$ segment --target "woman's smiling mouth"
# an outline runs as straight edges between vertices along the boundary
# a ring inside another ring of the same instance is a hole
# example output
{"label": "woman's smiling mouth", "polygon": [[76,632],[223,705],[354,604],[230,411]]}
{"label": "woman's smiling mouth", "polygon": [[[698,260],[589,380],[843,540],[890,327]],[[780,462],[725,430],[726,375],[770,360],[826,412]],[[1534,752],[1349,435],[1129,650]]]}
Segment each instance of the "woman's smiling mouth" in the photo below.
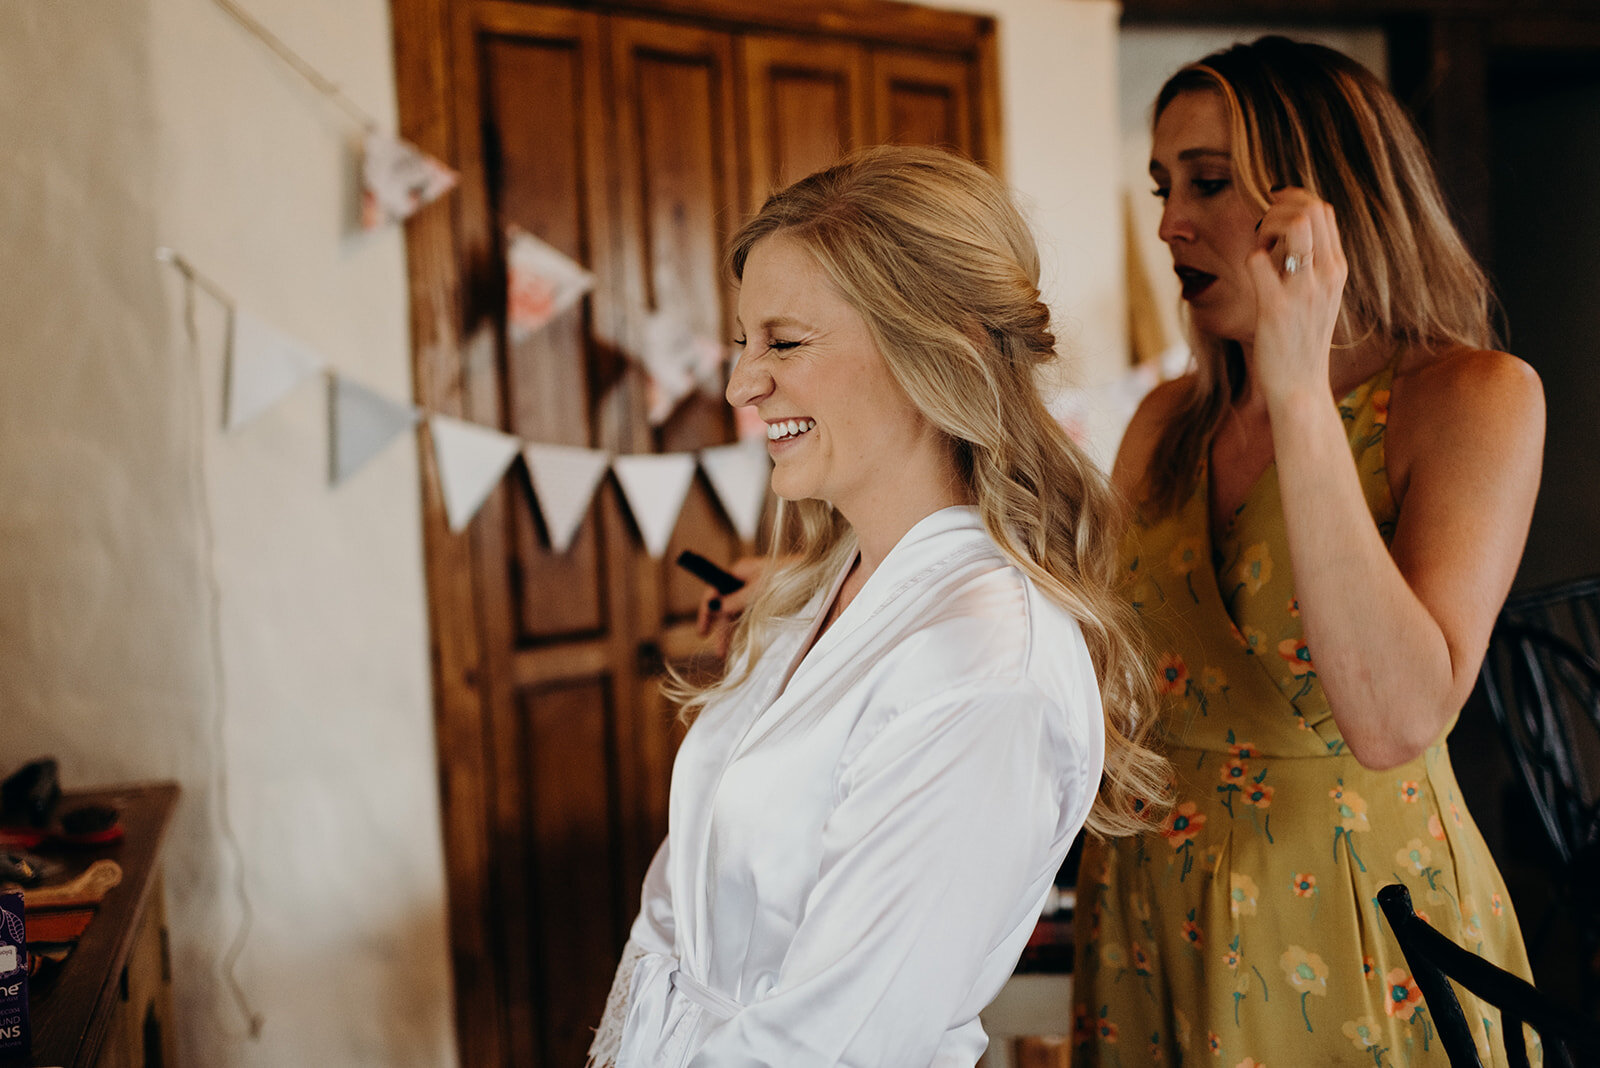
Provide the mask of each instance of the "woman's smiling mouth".
{"label": "woman's smiling mouth", "polygon": [[770,442],[778,442],[791,440],[807,432],[815,427],[815,420],[808,418],[802,418],[769,422],[767,428],[767,437]]}

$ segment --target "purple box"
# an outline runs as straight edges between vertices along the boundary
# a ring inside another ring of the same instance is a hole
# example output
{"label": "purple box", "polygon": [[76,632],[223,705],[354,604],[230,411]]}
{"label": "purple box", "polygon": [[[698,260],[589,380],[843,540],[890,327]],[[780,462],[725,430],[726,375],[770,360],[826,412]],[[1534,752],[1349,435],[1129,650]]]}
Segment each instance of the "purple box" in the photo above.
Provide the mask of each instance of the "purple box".
{"label": "purple box", "polygon": [[19,891],[0,893],[0,1059],[7,1059],[28,1053],[31,1043],[28,1009],[28,955],[26,943],[23,894]]}

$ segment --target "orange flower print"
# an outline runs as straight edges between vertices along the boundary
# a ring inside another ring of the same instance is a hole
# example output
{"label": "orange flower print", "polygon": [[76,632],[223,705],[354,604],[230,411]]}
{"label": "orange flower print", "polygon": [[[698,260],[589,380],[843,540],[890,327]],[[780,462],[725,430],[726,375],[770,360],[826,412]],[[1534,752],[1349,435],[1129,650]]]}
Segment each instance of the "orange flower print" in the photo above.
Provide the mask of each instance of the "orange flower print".
{"label": "orange flower print", "polygon": [[1257,1061],[1252,1057],[1246,1057],[1237,1064],[1234,1068],[1266,1068],[1266,1063]]}
{"label": "orange flower print", "polygon": [[1136,974],[1143,976],[1151,975],[1150,958],[1141,944],[1134,942],[1130,944],[1130,955],[1132,964]]}
{"label": "orange flower print", "polygon": [[1410,974],[1403,969],[1396,968],[1390,971],[1385,978],[1386,989],[1385,1006],[1387,1015],[1392,1017],[1405,1015],[1421,1003],[1421,993]]}
{"label": "orange flower print", "polygon": [[1228,626],[1230,632],[1236,641],[1243,647],[1249,651],[1250,645],[1245,636],[1236,625],[1230,620]]}
{"label": "orange flower print", "polygon": [[1236,569],[1237,582],[1252,594],[1258,593],[1263,586],[1270,581],[1272,574],[1272,561],[1269,549],[1265,541],[1250,546],[1246,549]]}
{"label": "orange flower print", "polygon": [[1293,618],[1298,618],[1300,615],[1300,611],[1297,598],[1291,597],[1288,602],[1287,607],[1288,614]]}
{"label": "orange flower print", "polygon": [[1220,1037],[1215,1031],[1208,1032],[1207,1039],[1207,1043],[1208,1047],[1214,1056],[1220,1056],[1221,1052],[1221,1044]]}
{"label": "orange flower print", "polygon": [[1198,812],[1196,802],[1186,801],[1176,806],[1169,814],[1165,822],[1162,832],[1174,849],[1178,849],[1193,839],[1205,825],[1206,816]]}
{"label": "orange flower print", "polygon": [[1439,841],[1445,841],[1445,833],[1443,825],[1437,813],[1429,814],[1428,823],[1428,829],[1431,837]]}
{"label": "orange flower print", "polygon": [[1411,780],[1404,780],[1399,783],[1399,798],[1406,803],[1415,803],[1421,795],[1421,790],[1418,782]]}
{"label": "orange flower print", "polygon": [[1362,957],[1363,977],[1370,977],[1376,973],[1376,965],[1373,957],[1366,955]]}
{"label": "orange flower print", "polygon": [[1177,695],[1186,692],[1189,677],[1187,668],[1180,655],[1169,653],[1164,656],[1157,665],[1157,680],[1159,692],[1164,695]]}
{"label": "orange flower print", "polygon": [[1247,785],[1243,790],[1243,798],[1249,804],[1258,808],[1269,808],[1274,791],[1273,787],[1258,782],[1254,782]]}
{"label": "orange flower print", "polygon": [[1205,692],[1213,694],[1218,693],[1228,688],[1228,682],[1224,673],[1213,667],[1208,666],[1203,671],[1201,677],[1201,687]]}
{"label": "orange flower print", "polygon": [[1251,743],[1237,743],[1229,745],[1229,750],[1231,755],[1240,760],[1249,760],[1259,755],[1258,751]]}
{"label": "orange flower print", "polygon": [[1248,767],[1243,760],[1235,758],[1224,762],[1220,770],[1221,781],[1227,784],[1238,785],[1248,780]]}
{"label": "orange flower print", "polygon": [[1184,940],[1195,949],[1199,949],[1203,943],[1203,933],[1198,925],[1192,920],[1186,920],[1181,927]]}
{"label": "orange flower print", "polygon": [[1202,557],[1203,547],[1201,539],[1197,537],[1186,537],[1177,542],[1169,557],[1169,567],[1174,574],[1187,575],[1197,567]]}
{"label": "orange flower print", "polygon": [[1387,418],[1391,396],[1391,390],[1375,390],[1370,397],[1370,402],[1374,415],[1374,427],[1380,427],[1386,426]]}
{"label": "orange flower print", "polygon": [[1491,895],[1491,911],[1496,917],[1500,917],[1503,913],[1504,905],[1503,899],[1499,893],[1496,892]]}
{"label": "orange flower print", "polygon": [[1316,892],[1316,877],[1310,873],[1297,873],[1292,880],[1292,887],[1295,894],[1300,897],[1307,898],[1314,896]]}
{"label": "orange flower print", "polygon": [[1315,672],[1309,651],[1305,641],[1290,638],[1282,640],[1278,646],[1279,655],[1291,665],[1292,674],[1297,678]]}
{"label": "orange flower print", "polygon": [[1223,963],[1232,971],[1237,971],[1240,959],[1237,949],[1231,948],[1223,954]]}
{"label": "orange flower print", "polygon": [[1073,1043],[1078,1046],[1085,1045],[1091,1041],[1094,1032],[1088,1007],[1086,1003],[1080,1003],[1074,1006]]}
{"label": "orange flower print", "polygon": [[1115,1024],[1106,1019],[1102,1018],[1096,1022],[1096,1032],[1102,1041],[1112,1044],[1116,1043],[1118,1038],[1118,1029]]}
{"label": "orange flower print", "polygon": [[1459,828],[1463,826],[1463,819],[1461,810],[1458,804],[1451,802],[1449,806],[1449,810],[1453,823]]}
{"label": "orange flower print", "polygon": [[1245,874],[1235,872],[1230,874],[1230,911],[1233,916],[1256,914],[1259,889],[1251,877]]}

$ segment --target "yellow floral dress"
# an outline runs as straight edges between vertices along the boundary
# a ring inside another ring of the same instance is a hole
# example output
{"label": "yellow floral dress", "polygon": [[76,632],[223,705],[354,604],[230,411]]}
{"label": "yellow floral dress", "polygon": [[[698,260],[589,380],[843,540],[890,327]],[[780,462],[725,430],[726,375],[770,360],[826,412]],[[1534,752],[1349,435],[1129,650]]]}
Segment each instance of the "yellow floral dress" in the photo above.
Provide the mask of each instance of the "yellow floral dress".
{"label": "yellow floral dress", "polygon": [[[1161,831],[1110,843],[1088,842],[1080,871],[1076,928],[1076,1065],[1217,1064],[1233,1068],[1300,1068],[1307,1065],[1446,1065],[1420,993],[1375,901],[1380,886],[1402,881],[1426,920],[1457,942],[1510,969],[1530,975],[1520,932],[1501,878],[1466,808],[1442,738],[1409,764],[1382,772],[1363,768],[1345,749],[1307,648],[1296,603],[1275,467],[1268,469],[1212,545],[1206,472],[1182,509],[1153,523],[1136,519],[1126,546],[1129,589],[1157,651],[1168,750],[1176,771],[1176,804]],[[1371,514],[1387,541],[1396,515],[1382,447],[1392,367],[1355,389],[1339,403]],[[1461,993],[1485,1062],[1503,1063],[1497,1012]]]}

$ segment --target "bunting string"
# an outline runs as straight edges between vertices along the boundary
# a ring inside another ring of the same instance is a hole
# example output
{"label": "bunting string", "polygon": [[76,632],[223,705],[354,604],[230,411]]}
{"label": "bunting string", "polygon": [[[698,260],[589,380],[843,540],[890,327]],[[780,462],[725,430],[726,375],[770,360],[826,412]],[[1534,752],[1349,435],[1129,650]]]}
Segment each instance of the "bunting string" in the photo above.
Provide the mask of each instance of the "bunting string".
{"label": "bunting string", "polygon": [[236,20],[351,118],[365,132],[374,133],[379,130],[379,124],[345,94],[338,86],[295,52],[280,38],[233,0],[213,0],[217,5]]}
{"label": "bunting string", "polygon": [[[450,530],[463,531],[518,456],[523,458],[553,551],[568,550],[606,473],[612,472],[642,540],[653,557],[665,552],[697,470],[701,471],[732,527],[744,541],[753,541],[767,492],[769,462],[763,441],[711,446],[696,452],[628,454],[538,442],[392,399],[332,368],[317,352],[248,312],[222,287],[177,251],[163,246],[155,258],[176,268],[191,289],[202,290],[226,309],[229,323],[224,365],[224,430],[234,433],[281,402],[304,381],[322,374],[327,382],[330,484],[347,480],[406,430],[425,425],[431,442]],[[690,354],[696,365],[707,359],[702,346]]]}

